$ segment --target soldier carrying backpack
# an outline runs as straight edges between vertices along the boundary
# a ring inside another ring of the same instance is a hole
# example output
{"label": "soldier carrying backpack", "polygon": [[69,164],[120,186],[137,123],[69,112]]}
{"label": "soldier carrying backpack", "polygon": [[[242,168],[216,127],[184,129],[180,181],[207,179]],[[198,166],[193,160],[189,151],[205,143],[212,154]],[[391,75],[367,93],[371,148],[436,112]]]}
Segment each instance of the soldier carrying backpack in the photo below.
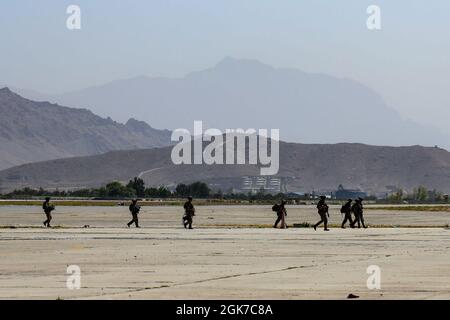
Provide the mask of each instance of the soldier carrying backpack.
{"label": "soldier carrying backpack", "polygon": [[352,199],[348,199],[348,200],[341,208],[340,212],[344,215],[344,219],[342,223],[341,228],[345,229],[345,225],[348,220],[349,222],[351,227],[354,228],[352,216]]}
{"label": "soldier carrying backpack", "polygon": [[363,213],[363,206],[362,202],[364,199],[360,197],[359,197],[355,202],[352,207],[352,212],[354,213],[355,217],[354,223],[350,225],[353,227],[354,227],[356,223],[358,224],[358,228],[360,228],[362,223],[363,228],[367,228],[367,226],[365,225]]}
{"label": "soldier carrying backpack", "polygon": [[277,214],[277,220],[276,220],[274,225],[273,228],[277,228],[278,224],[281,222],[280,228],[285,229],[287,228],[286,220],[287,212],[285,208],[286,201],[282,200],[280,204],[276,204],[272,207],[272,211],[276,212]]}
{"label": "soldier carrying backpack", "polygon": [[328,211],[328,206],[325,202],[326,197],[324,196],[320,196],[320,200],[317,205],[318,213],[320,215],[321,219],[319,222],[314,225],[314,230],[322,223],[324,223],[324,231],[329,231],[329,229],[327,227],[329,214]]}
{"label": "soldier carrying backpack", "polygon": [[137,205],[137,199],[133,199],[132,202],[129,207],[129,210],[132,215],[132,219],[128,224],[127,222],[128,229],[131,225],[131,224],[135,223],[136,228],[140,228],[138,220],[138,214],[140,211],[141,206]]}
{"label": "soldier carrying backpack", "polygon": [[182,219],[183,220],[183,224],[185,229],[188,227],[189,229],[193,229],[192,227],[193,219],[194,215],[195,217],[195,209],[192,203],[193,198],[190,196],[189,195],[188,199],[187,203],[186,201],[183,207],[185,211],[185,212]]}
{"label": "soldier carrying backpack", "polygon": [[55,206],[51,204],[50,203],[50,197],[46,197],[44,203],[43,201],[42,207],[46,216],[47,219],[43,222],[44,226],[49,227],[51,227],[50,223],[52,219],[51,211],[55,210]]}

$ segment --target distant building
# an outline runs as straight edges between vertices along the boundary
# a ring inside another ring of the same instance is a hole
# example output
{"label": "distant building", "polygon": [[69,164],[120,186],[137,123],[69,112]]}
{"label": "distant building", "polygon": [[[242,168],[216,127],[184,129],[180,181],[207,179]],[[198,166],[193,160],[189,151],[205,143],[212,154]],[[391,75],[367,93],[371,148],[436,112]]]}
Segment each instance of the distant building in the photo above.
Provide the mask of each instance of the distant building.
{"label": "distant building", "polygon": [[359,197],[364,198],[368,195],[364,192],[360,190],[356,189],[346,189],[341,185],[340,185],[335,193],[335,198],[340,200],[345,199],[355,199]]}
{"label": "distant building", "polygon": [[241,190],[247,192],[258,192],[262,190],[272,193],[277,193],[281,192],[282,188],[282,182],[281,178],[277,178],[262,176],[246,176],[242,178]]}

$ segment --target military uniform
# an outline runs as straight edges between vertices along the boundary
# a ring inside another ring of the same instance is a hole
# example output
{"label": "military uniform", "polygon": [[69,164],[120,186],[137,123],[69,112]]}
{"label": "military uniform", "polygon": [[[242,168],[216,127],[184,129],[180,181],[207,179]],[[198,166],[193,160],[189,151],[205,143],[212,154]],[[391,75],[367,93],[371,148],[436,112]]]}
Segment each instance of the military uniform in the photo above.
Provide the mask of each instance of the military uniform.
{"label": "military uniform", "polygon": [[47,198],[46,199],[43,203],[42,207],[46,216],[47,219],[43,222],[44,226],[49,227],[51,227],[50,223],[52,219],[52,217],[51,213],[55,208],[54,206],[50,204],[49,200],[51,199]]}
{"label": "military uniform", "polygon": [[353,228],[356,223],[358,224],[358,228],[360,228],[362,223],[363,228],[367,228],[364,222],[363,211],[362,198],[359,198],[352,207],[352,212],[353,212],[355,216],[355,220],[352,226]]}
{"label": "military uniform", "polygon": [[185,201],[184,208],[185,212],[183,216],[183,222],[184,228],[187,228],[188,225],[190,230],[191,228],[192,230],[193,216],[195,216],[195,209],[192,203],[192,199],[191,199],[186,202]]}
{"label": "military uniform", "polygon": [[286,221],[285,223],[285,218],[287,215],[287,213],[285,207],[285,202],[283,201],[279,206],[278,210],[277,211],[277,219],[273,227],[273,228],[277,228],[279,222],[280,223],[281,221],[281,228],[287,228]]}
{"label": "military uniform", "polygon": [[314,225],[314,227],[315,231],[317,227],[322,223],[324,223],[324,231],[329,231],[328,227],[327,229],[328,219],[328,206],[325,202],[325,198],[323,195],[317,205],[318,213],[320,215],[321,219],[319,222]]}
{"label": "military uniform", "polygon": [[134,223],[137,228],[141,228],[139,226],[138,218],[138,214],[140,210],[140,206],[137,205],[137,201],[134,201],[130,204],[129,209],[129,210],[132,215],[132,220],[126,225],[129,227]]}
{"label": "military uniform", "polygon": [[345,225],[348,220],[349,222],[351,227],[353,227],[353,222],[354,224],[352,217],[352,201],[350,198],[341,209],[341,213],[345,214],[344,215],[344,219],[342,223],[341,228],[345,228]]}

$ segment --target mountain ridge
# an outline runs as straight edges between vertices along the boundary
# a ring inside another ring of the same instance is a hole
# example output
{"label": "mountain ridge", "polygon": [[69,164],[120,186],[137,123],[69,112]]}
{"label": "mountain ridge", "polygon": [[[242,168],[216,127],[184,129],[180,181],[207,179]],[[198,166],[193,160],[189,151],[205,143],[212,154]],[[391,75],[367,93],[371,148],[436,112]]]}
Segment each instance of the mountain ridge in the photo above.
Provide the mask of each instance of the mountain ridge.
{"label": "mountain ridge", "polygon": [[340,78],[321,73],[312,73],[293,68],[275,68],[256,60],[227,57],[210,68],[192,72],[178,78],[141,76],[113,81],[103,84],[50,97],[51,101],[61,103],[65,105],[87,107],[97,114],[125,121],[131,116],[169,129],[190,128],[194,120],[203,120],[205,126],[222,129],[231,128],[279,128],[283,141],[311,143],[335,143],[346,142],[396,146],[417,144],[429,146],[438,145],[450,149],[450,137],[435,128],[424,126],[402,118],[395,110],[386,104],[381,95],[360,82],[346,78]]}
{"label": "mountain ridge", "polygon": [[73,108],[47,102],[38,102],[23,98],[6,87],[0,89],[0,147],[2,151],[0,158],[0,169],[2,169],[24,163],[82,155],[90,155],[103,153],[111,150],[145,148],[167,145],[171,145],[170,138],[171,132],[167,130],[156,130],[144,122],[139,122],[139,130],[133,127],[137,120],[131,120],[128,125],[119,123],[109,118],[103,118],[96,115],[90,110],[85,108]]}
{"label": "mountain ridge", "polygon": [[[446,150],[434,147],[410,146],[401,147],[383,146],[373,146],[355,143],[325,144],[304,144],[280,142],[280,169],[277,175],[271,177],[281,179],[284,191],[303,192],[310,192],[314,190],[335,190],[340,183],[349,188],[361,189],[371,194],[386,193],[399,188],[410,190],[422,185],[428,188],[450,193],[450,153]],[[147,185],[156,186],[162,185],[173,186],[179,183],[187,183],[202,180],[214,188],[226,191],[230,188],[239,188],[243,178],[250,176],[258,177],[260,172],[258,165],[174,165],[171,160],[171,147],[160,148],[122,151],[113,151],[100,155],[62,159],[24,165],[0,171],[0,186],[3,192],[22,187],[72,189],[98,186],[116,180],[125,182],[136,176],[143,178]]]}

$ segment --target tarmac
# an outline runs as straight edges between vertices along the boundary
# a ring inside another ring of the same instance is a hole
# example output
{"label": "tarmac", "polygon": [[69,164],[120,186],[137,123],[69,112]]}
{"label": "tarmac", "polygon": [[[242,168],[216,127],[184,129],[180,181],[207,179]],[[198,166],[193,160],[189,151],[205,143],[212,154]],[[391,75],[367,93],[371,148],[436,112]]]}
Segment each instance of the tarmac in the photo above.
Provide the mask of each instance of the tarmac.
{"label": "tarmac", "polygon": [[[185,230],[181,225],[180,207],[144,207],[141,216],[141,229],[124,227],[131,218],[125,207],[58,207],[54,215],[54,229],[44,229],[41,224],[44,218],[38,207],[0,207],[0,299],[293,299],[346,299],[350,292],[362,299],[450,299],[450,230],[442,225],[450,221],[448,212],[390,212],[367,210],[365,216],[370,227],[366,229],[333,228],[328,232],[306,228],[273,229],[263,227],[274,222],[275,216],[268,206],[198,207],[194,230]],[[312,207],[288,207],[288,223],[316,222],[319,218]],[[80,270],[80,289],[70,289],[68,266],[77,265]],[[368,266],[378,266],[379,288],[368,285],[368,279],[374,279],[368,271]],[[331,222],[340,223],[341,217],[333,207]],[[399,225],[400,227],[374,227],[377,225]]]}

